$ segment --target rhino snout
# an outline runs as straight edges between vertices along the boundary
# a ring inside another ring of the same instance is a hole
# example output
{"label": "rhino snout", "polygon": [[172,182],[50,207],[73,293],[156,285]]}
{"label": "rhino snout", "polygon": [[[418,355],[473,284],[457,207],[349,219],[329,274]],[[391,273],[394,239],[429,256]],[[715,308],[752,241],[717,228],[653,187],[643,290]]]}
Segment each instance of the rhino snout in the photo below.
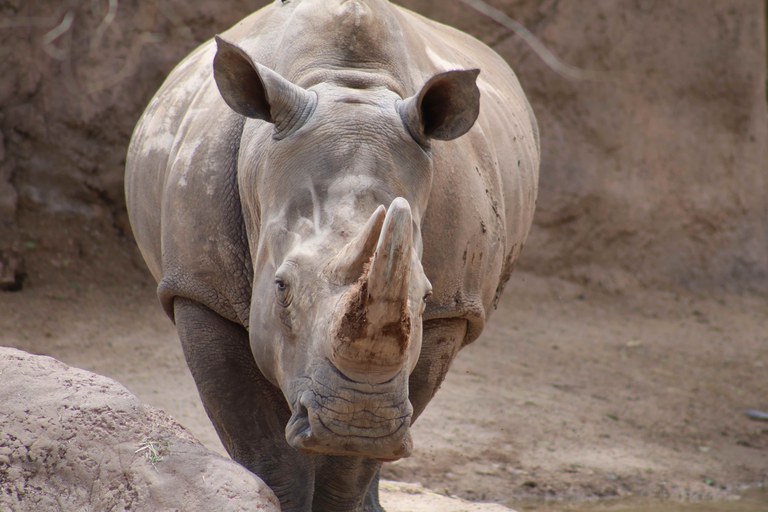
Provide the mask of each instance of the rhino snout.
{"label": "rhino snout", "polygon": [[286,439],[290,445],[298,450],[309,453],[343,456],[360,456],[383,460],[395,460],[409,456],[412,450],[412,441],[410,433],[410,424],[413,411],[407,396],[407,387],[394,382],[380,390],[370,386],[356,386],[339,375],[335,382],[313,383],[312,387],[301,392],[296,400],[291,417],[286,427]]}

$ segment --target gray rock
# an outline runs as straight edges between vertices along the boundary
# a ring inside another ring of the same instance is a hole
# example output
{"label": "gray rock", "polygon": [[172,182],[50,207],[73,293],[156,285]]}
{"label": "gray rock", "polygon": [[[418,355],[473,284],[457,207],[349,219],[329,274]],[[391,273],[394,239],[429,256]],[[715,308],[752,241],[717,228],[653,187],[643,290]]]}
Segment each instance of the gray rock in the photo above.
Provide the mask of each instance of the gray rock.
{"label": "gray rock", "polygon": [[33,355],[14,349],[0,347],[0,510],[25,511],[69,510],[206,511],[230,511],[253,510],[279,512],[279,504],[271,490],[257,477],[236,463],[207,450],[180,425],[162,411],[143,404],[125,388],[111,379],[68,366],[52,358]]}

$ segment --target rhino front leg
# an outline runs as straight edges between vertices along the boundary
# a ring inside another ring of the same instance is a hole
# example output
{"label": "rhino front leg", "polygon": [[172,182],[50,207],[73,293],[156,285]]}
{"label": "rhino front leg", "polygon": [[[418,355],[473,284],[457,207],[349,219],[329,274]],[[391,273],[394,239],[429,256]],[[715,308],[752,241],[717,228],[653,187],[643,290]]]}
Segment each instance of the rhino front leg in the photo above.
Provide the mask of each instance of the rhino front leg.
{"label": "rhino front leg", "polygon": [[227,451],[233,459],[263,479],[278,497],[284,512],[309,512],[312,508],[312,493],[314,474],[311,462],[288,445],[284,436],[284,426],[291,415],[281,393],[264,378],[256,365],[250,349],[247,330],[225,319],[200,303],[177,297],[174,302],[175,321],[187,363],[195,381],[205,409]]}
{"label": "rhino front leg", "polygon": [[316,477],[313,508],[313,512],[384,512],[378,500],[378,474],[382,463],[376,460],[359,457],[317,456],[316,465]]}
{"label": "rhino front leg", "polygon": [[[467,321],[463,319],[439,319],[424,322],[422,349],[416,366],[409,379],[409,396],[413,409],[412,423],[419,417],[437,391],[444,379],[452,362],[462,345],[466,334],[467,326]],[[365,502],[364,512],[384,512],[379,500],[379,486],[380,472],[377,471],[369,487]]]}
{"label": "rhino front leg", "polygon": [[363,512],[385,512],[380,502],[379,495],[380,466],[370,484],[364,502]]}
{"label": "rhino front leg", "polygon": [[459,318],[428,320],[423,325],[422,347],[417,364],[409,379],[409,397],[414,410],[412,423],[424,410],[437,391],[443,381],[454,358],[463,344],[467,329],[467,321]]}

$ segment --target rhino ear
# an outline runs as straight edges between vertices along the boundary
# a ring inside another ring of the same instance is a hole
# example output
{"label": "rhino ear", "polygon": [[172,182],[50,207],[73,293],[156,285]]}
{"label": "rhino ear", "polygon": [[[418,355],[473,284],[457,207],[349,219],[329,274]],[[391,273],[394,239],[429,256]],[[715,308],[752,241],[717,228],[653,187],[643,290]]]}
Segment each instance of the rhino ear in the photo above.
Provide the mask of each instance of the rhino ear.
{"label": "rhino ear", "polygon": [[275,138],[282,138],[293,132],[305,123],[314,110],[317,101],[314,93],[294,84],[268,68],[255,62],[239,47],[216,36],[217,51],[213,62],[214,78],[223,99],[234,111],[247,117],[263,120],[275,124]]}
{"label": "rhino ear", "polygon": [[480,69],[450,71],[439,73],[428,80],[419,93],[402,101],[399,105],[400,116],[413,137],[419,142],[426,145],[429,139],[452,140],[464,134],[472,127],[478,116],[480,105],[480,92],[476,83]]}

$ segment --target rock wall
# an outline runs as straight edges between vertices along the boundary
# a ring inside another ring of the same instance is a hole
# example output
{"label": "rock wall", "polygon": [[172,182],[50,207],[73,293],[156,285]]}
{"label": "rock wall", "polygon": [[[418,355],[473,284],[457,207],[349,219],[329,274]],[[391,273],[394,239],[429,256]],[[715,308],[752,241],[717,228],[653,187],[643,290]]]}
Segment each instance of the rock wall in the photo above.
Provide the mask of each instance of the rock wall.
{"label": "rock wall", "polygon": [[[766,111],[765,3],[759,0],[569,0],[487,0],[530,29],[563,61],[593,73],[586,81],[568,78],[548,67],[518,36],[457,0],[402,0],[403,5],[475,34],[502,54],[517,71],[540,119],[543,154],[538,211],[522,264],[532,270],[620,288],[636,283],[768,289],[768,233],[763,223],[768,213],[766,166],[768,159],[768,115]],[[0,235],[15,241],[41,211],[106,220],[118,230],[127,231],[121,182],[125,150],[134,123],[167,72],[189,50],[266,2],[242,0],[141,2],[10,0],[0,5],[0,54],[8,77],[0,82]]]}
{"label": "rock wall", "polygon": [[94,218],[109,218],[120,228],[125,228],[122,180],[126,149],[134,125],[152,95],[172,67],[191,50],[223,28],[231,25],[263,3],[229,0],[215,2],[172,0],[157,1],[9,0],[0,4],[0,57],[7,75],[0,83],[0,218],[7,228],[27,212],[40,211]]}
{"label": "rock wall", "polygon": [[15,349],[0,348],[0,401],[3,405],[0,411],[0,510],[26,511],[71,510],[124,510],[247,511],[280,512],[279,502],[270,489],[257,477],[241,466],[206,449],[181,426],[163,412],[140,403],[138,399],[113,380],[65,365],[51,358],[31,355]]}

